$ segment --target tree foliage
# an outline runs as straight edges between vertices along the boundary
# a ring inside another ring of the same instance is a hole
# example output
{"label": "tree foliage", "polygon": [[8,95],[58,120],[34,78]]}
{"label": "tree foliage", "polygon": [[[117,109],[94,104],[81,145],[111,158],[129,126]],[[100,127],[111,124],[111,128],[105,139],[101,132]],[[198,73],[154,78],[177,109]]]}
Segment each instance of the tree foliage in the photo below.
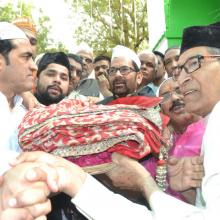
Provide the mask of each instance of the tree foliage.
{"label": "tree foliage", "polygon": [[[56,45],[53,40],[53,39],[49,37],[50,29],[51,29],[50,20],[48,16],[43,15],[43,11],[41,9],[39,12],[40,15],[38,19],[35,23],[37,29],[37,33],[38,43],[37,47],[38,54],[50,51],[66,51],[66,49],[64,45],[60,42],[59,41]],[[32,21],[33,19],[32,15],[33,5],[30,3],[23,3],[23,1],[19,2],[16,7],[11,3],[10,2],[4,5],[5,6],[0,6],[0,21],[6,21],[10,22],[19,17],[29,17]]]}
{"label": "tree foliage", "polygon": [[78,15],[76,16],[76,20],[79,21],[75,31],[74,36],[78,42],[76,43],[86,42],[95,50],[96,54],[105,53],[109,53],[111,48],[118,44],[124,45],[136,51],[140,50],[147,46],[148,39],[147,20],[147,8],[145,0],[101,0],[103,1],[95,0],[70,0],[67,2],[71,2],[72,7],[75,12],[78,11]]}

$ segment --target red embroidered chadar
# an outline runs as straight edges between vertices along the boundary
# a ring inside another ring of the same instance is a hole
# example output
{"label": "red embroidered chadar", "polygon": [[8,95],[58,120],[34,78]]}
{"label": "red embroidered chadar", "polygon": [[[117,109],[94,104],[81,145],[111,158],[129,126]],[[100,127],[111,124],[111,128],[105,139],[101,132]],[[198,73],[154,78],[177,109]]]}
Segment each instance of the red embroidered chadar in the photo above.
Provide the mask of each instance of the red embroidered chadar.
{"label": "red embroidered chadar", "polygon": [[163,125],[167,123],[167,119],[161,116],[157,109],[153,108],[160,102],[160,98],[138,97],[130,97],[126,98],[121,98],[114,101],[108,105],[97,105],[71,99],[66,99],[57,104],[52,105],[35,109],[27,113],[19,127],[19,141],[23,151],[34,151],[39,150],[63,157],[83,167],[88,172],[94,174],[106,172],[112,166],[111,159],[111,152],[117,152],[138,159],[142,158],[151,152],[158,153],[162,141],[161,132]]}

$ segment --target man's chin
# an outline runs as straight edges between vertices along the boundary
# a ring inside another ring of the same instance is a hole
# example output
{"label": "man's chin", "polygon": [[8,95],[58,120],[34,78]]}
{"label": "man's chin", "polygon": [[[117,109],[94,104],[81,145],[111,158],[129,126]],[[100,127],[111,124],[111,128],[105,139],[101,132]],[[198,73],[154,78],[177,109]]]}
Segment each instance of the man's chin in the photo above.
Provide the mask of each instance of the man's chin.
{"label": "man's chin", "polygon": [[115,92],[114,95],[118,97],[125,97],[129,94],[126,92]]}

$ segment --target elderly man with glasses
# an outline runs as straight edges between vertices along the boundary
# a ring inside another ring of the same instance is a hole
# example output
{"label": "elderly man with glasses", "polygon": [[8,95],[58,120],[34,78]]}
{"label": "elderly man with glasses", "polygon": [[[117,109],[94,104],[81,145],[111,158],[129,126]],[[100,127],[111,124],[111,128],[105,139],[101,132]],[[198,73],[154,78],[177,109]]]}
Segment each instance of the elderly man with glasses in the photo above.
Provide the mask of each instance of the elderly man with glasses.
{"label": "elderly man with glasses", "polygon": [[103,99],[103,95],[101,94],[97,80],[95,78],[93,62],[94,57],[93,56],[93,49],[86,45],[81,45],[76,52],[76,56],[77,54],[81,59],[83,64],[82,67],[82,73],[80,77],[80,80],[75,90],[77,92],[81,95],[87,96],[90,97],[95,97],[94,99],[98,101]]}

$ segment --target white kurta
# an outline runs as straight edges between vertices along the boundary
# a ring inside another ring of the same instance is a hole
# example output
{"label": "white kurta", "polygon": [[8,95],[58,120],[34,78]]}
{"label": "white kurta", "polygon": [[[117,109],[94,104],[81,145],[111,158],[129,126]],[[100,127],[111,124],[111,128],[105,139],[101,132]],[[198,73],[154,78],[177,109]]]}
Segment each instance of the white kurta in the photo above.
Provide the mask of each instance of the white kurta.
{"label": "white kurta", "polygon": [[20,152],[21,150],[18,143],[18,127],[22,120],[27,110],[26,109],[22,104],[23,99],[19,96],[15,96],[14,99],[14,108],[10,111],[7,99],[0,91],[0,149],[3,150],[9,150],[13,151]]}
{"label": "white kurta", "polygon": [[203,140],[202,147],[204,154],[204,160],[205,176],[202,185],[202,192],[206,205],[204,208],[200,207],[196,207],[183,202],[162,192],[158,191],[153,193],[149,201],[152,209],[152,211],[147,210],[147,208],[136,204],[129,201],[125,198],[111,192],[91,177],[87,178],[84,185],[76,196],[72,201],[81,212],[91,219],[98,220],[122,219],[131,220],[135,219],[142,220],[152,220],[150,219],[164,220],[216,220],[220,219],[220,132],[220,102],[218,102],[209,116],[207,126]]}

